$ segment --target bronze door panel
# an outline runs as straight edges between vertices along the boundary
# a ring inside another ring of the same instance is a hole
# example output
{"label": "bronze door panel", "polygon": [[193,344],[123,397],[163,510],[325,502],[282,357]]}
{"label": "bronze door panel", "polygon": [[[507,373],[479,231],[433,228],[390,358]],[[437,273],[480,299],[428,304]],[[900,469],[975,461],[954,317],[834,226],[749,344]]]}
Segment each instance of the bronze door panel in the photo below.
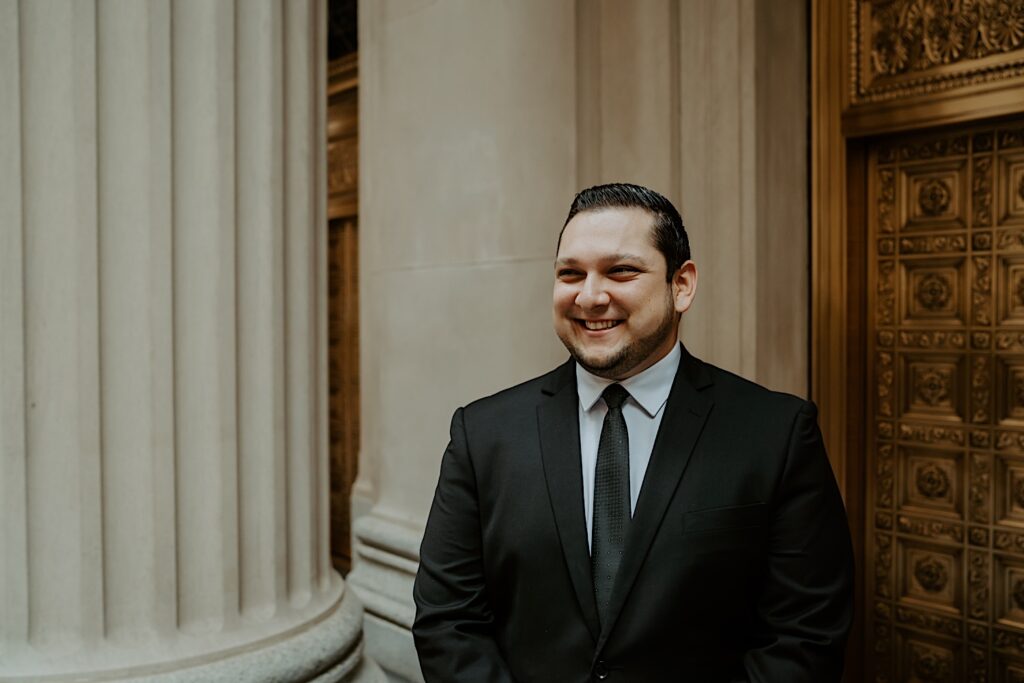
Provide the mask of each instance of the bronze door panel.
{"label": "bronze door panel", "polygon": [[1024,119],[881,140],[868,146],[868,364],[870,384],[868,416],[865,622],[869,678],[881,682],[1024,681]]}

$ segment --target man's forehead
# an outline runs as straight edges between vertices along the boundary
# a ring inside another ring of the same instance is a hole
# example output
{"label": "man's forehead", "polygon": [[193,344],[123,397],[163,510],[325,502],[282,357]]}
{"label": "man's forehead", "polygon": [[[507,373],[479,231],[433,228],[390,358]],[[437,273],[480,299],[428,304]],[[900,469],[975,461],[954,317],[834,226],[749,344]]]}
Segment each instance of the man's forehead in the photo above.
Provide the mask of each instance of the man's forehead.
{"label": "man's forehead", "polygon": [[[641,255],[627,252],[619,252],[615,253],[611,253],[598,256],[598,261],[605,261],[609,262],[613,261],[618,262],[632,261],[642,263],[647,263],[647,258]],[[581,260],[569,255],[565,255],[556,259],[556,263],[564,265],[577,265]]]}
{"label": "man's forehead", "polygon": [[602,241],[610,254],[630,254],[641,257],[644,252],[657,249],[654,234],[654,216],[644,209],[635,207],[610,207],[584,211],[576,215],[567,223],[560,236],[558,254],[568,251],[584,250],[591,251]]}

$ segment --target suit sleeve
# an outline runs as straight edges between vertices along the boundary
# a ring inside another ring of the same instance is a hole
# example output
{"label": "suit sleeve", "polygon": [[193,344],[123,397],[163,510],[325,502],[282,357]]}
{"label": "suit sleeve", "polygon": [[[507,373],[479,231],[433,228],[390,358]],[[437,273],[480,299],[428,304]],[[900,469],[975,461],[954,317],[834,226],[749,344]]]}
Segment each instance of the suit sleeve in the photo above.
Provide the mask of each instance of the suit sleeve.
{"label": "suit sleeve", "polygon": [[787,460],[782,473],[769,530],[767,568],[764,587],[757,605],[757,614],[762,631],[757,642],[763,645],[747,652],[744,658],[747,679],[753,683],[834,683],[842,678],[844,648],[853,617],[853,565],[851,540],[845,509],[828,460],[816,419],[817,410],[813,403],[805,403],[796,417],[789,440]]}
{"label": "suit sleeve", "polygon": [[482,554],[482,536],[477,486],[465,436],[462,408],[452,417],[451,440],[443,456],[440,475],[420,550],[420,563],[413,589],[416,615],[412,630],[423,674],[427,683],[440,682],[446,683],[473,682],[513,683],[513,678],[493,637],[493,616],[487,600]]}

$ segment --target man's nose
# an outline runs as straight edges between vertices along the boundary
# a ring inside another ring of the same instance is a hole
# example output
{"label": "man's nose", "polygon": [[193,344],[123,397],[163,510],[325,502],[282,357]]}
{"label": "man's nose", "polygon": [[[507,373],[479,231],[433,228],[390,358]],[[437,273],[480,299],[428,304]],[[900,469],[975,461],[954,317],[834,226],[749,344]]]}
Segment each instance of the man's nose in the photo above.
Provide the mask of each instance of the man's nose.
{"label": "man's nose", "polygon": [[578,306],[584,309],[591,309],[605,306],[609,303],[610,298],[607,292],[602,278],[592,276],[588,276],[583,282],[575,302]]}

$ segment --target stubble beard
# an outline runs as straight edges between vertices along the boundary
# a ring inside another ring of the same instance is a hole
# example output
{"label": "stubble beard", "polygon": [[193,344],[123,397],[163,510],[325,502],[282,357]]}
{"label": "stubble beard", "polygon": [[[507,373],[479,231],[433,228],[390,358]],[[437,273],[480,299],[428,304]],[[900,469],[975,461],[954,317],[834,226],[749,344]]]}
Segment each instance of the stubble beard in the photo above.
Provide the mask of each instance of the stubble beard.
{"label": "stubble beard", "polygon": [[567,334],[558,333],[559,338],[574,360],[583,368],[593,374],[608,379],[623,379],[630,374],[632,370],[649,358],[670,336],[674,338],[678,336],[678,322],[670,300],[662,321],[652,333],[628,343],[605,359],[598,359],[586,356],[584,350]]}

